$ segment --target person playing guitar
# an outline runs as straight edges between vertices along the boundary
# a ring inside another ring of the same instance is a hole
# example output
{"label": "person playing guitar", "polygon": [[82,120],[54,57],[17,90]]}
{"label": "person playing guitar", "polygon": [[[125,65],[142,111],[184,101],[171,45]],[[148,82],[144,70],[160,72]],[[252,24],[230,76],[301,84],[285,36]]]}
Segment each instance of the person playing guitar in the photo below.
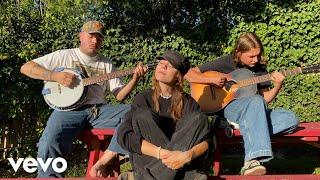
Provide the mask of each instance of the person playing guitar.
{"label": "person playing guitar", "polygon": [[[125,113],[130,109],[130,105],[123,104],[115,106],[106,104],[105,99],[105,92],[109,91],[115,96],[117,100],[122,101],[134,88],[140,77],[146,73],[147,68],[140,63],[134,70],[134,74],[131,80],[125,85],[119,78],[115,78],[88,86],[85,100],[75,109],[64,111],[54,110],[49,119],[38,145],[38,158],[42,158],[45,163],[49,158],[65,157],[67,153],[71,153],[71,145],[77,134],[86,127],[89,126],[96,128],[116,128],[119,124]],[[72,49],[59,50],[26,63],[22,66],[20,72],[32,78],[47,81],[58,82],[60,91],[63,87],[67,87],[70,91],[79,84],[79,80],[76,75],[69,72],[57,71],[54,69],[63,67],[64,68],[76,69],[84,74],[88,77],[103,75],[116,71],[115,67],[110,60],[98,54],[104,38],[104,26],[99,21],[88,21],[83,26],[79,34],[80,40],[80,47]],[[106,161],[110,161],[114,157],[116,157],[117,153],[128,154],[116,143],[116,134],[112,139],[107,151],[105,151],[107,157]],[[46,171],[40,168],[38,170],[38,177],[62,177],[62,174],[54,171],[51,164]],[[71,92],[70,97],[61,98],[61,102],[67,101],[73,95]],[[54,93],[51,91],[46,91],[47,94]]]}
{"label": "person playing guitar", "polygon": [[[270,135],[282,132],[289,132],[293,130],[297,127],[299,121],[294,113],[290,111],[281,109],[268,109],[267,104],[273,100],[280,91],[285,76],[279,72],[274,72],[269,76],[274,85],[272,90],[270,81],[258,84],[254,87],[245,88],[237,90],[243,94],[238,98],[230,98],[230,101],[225,100],[215,101],[223,103],[228,102],[225,106],[219,105],[221,110],[215,113],[222,115],[230,121],[238,124],[243,137],[245,153],[244,165],[241,170],[241,175],[262,175],[266,174],[266,169],[260,162],[266,162],[272,159],[273,155],[271,147]],[[215,93],[215,89],[230,88],[230,79],[252,74],[256,76],[259,75],[267,74],[265,62],[263,58],[263,47],[261,42],[257,35],[250,32],[241,35],[235,44],[234,49],[231,55],[221,57],[214,61],[208,62],[201,66],[190,69],[184,78],[191,83],[191,90],[194,83],[207,84],[211,92],[210,98],[205,96],[209,93],[195,98],[199,103],[202,109],[209,113],[209,109],[204,106],[201,106],[201,102],[215,98],[222,93]],[[205,74],[211,71],[216,76],[209,76]],[[210,105],[208,102],[206,105]]]}

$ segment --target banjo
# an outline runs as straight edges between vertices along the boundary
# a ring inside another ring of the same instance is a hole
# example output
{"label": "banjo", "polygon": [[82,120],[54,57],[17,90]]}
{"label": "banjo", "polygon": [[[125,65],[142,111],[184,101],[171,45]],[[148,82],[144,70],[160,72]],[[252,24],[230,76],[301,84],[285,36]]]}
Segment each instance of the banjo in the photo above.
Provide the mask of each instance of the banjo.
{"label": "banjo", "polygon": [[[56,82],[52,81],[46,81],[42,90],[42,94],[46,103],[52,108],[59,111],[70,111],[75,109],[81,106],[85,100],[87,95],[88,90],[88,86],[94,84],[112,79],[121,77],[129,75],[134,73],[135,68],[130,69],[121,71],[117,71],[99,76],[91,77],[86,78],[83,73],[75,69],[59,67],[54,70],[60,72],[67,72],[75,75],[76,79],[72,87],[66,87]],[[146,65],[148,69],[155,67],[157,63],[154,62]]]}

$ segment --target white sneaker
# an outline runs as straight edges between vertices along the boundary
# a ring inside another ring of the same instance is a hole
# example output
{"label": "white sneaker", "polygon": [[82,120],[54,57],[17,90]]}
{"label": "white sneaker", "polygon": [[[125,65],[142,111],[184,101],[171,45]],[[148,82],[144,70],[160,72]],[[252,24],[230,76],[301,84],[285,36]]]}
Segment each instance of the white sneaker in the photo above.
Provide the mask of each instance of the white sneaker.
{"label": "white sneaker", "polygon": [[229,120],[227,120],[230,125],[233,126],[233,129],[239,129],[239,124],[236,123]]}
{"label": "white sneaker", "polygon": [[241,169],[241,175],[251,175],[255,176],[264,175],[266,174],[266,168],[260,164],[261,163],[257,160],[251,160],[247,162],[245,162],[245,164]]}

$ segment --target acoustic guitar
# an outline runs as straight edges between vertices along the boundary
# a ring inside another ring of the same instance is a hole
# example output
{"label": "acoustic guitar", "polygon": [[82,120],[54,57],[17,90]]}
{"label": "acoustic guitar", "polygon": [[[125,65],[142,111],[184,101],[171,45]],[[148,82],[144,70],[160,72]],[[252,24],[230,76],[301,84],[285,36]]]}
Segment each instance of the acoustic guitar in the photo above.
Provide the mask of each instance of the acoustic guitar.
{"label": "acoustic guitar", "polygon": [[[55,71],[62,72],[67,72],[76,75],[76,80],[74,84],[71,88],[63,86],[57,82],[51,81],[46,81],[42,90],[42,94],[47,104],[52,108],[61,111],[70,111],[75,109],[81,106],[85,100],[87,95],[88,86],[91,85],[108,80],[125,76],[129,75],[134,73],[135,68],[130,69],[121,71],[117,71],[99,76],[91,77],[87,78],[80,72],[74,69],[60,67],[55,69]],[[157,65],[157,61],[146,65],[147,69],[153,68]]]}
{"label": "acoustic guitar", "polygon": [[[268,74],[260,76],[255,76],[253,72],[244,68],[240,68],[242,69],[237,69],[228,74],[225,74],[214,71],[208,71],[203,73],[204,76],[211,77],[215,77],[223,75],[227,78],[227,80],[223,88],[220,88],[213,85],[207,84],[195,83],[191,83],[191,95],[199,104],[203,112],[209,113],[213,113],[218,111],[222,109],[232,101],[232,100],[253,95],[257,93],[257,84],[271,80],[271,74]],[[301,73],[315,73],[320,71],[320,65],[317,65],[309,67],[299,67],[292,69],[280,71],[284,76],[293,75]]]}

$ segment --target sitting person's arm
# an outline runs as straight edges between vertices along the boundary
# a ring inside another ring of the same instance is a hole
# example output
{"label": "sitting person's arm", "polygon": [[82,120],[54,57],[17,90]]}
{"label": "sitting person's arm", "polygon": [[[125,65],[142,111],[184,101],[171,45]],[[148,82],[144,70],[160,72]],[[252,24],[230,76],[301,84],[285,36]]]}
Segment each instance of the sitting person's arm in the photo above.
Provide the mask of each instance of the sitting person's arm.
{"label": "sitting person's arm", "polygon": [[125,99],[134,88],[138,82],[140,77],[142,77],[147,71],[147,70],[146,66],[142,66],[144,65],[140,62],[139,62],[134,71],[134,73],[132,78],[126,85],[114,92],[114,95],[118,101],[121,101]]}
{"label": "sitting person's arm", "polygon": [[191,148],[190,150],[182,152],[183,151],[175,151],[161,150],[160,153],[160,157],[162,160],[163,164],[172,169],[177,169],[181,168],[186,164],[205,153],[208,150],[209,146],[208,142],[206,141],[204,141],[200,143]]}
{"label": "sitting person's arm", "polygon": [[274,85],[275,86],[271,89],[262,89],[261,88],[260,93],[264,98],[267,103],[270,103],[277,95],[280,91],[285,77],[280,73],[278,72],[273,72],[271,75],[271,80],[273,81]]}
{"label": "sitting person's arm", "polygon": [[188,82],[193,83],[194,83],[212,84],[218,87],[222,87],[224,84],[226,80],[226,78],[221,72],[221,76],[213,77],[211,77],[203,75],[198,67],[193,67],[195,68],[190,69],[186,75],[184,77]]}

